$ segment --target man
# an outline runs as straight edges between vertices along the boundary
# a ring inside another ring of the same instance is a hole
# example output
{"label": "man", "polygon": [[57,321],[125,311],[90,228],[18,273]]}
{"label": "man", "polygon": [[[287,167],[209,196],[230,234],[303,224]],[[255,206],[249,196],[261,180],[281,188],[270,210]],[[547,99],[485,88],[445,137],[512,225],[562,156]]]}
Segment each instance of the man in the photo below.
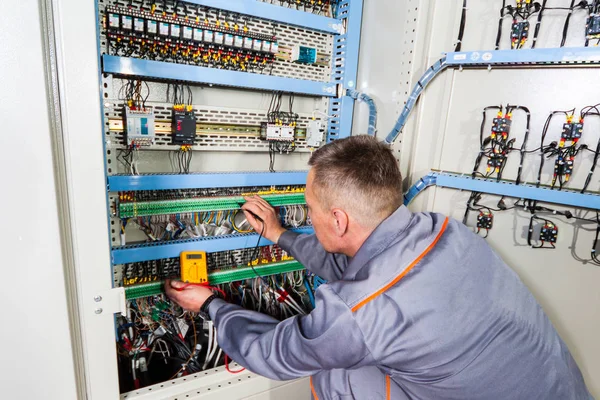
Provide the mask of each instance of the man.
{"label": "man", "polygon": [[312,397],[320,399],[545,399],[591,399],[578,368],[569,351],[532,295],[515,274],[482,239],[458,222],[433,213],[412,214],[402,203],[401,174],[391,150],[372,137],[356,136],[334,142],[316,151],[311,158],[306,190],[306,200],[316,235],[299,235],[281,228],[275,210],[259,197],[248,198],[243,208],[248,220],[255,230],[287,251],[308,269],[330,282],[316,290],[316,308],[308,315],[279,322],[267,316],[215,299],[207,288],[189,287],[177,292],[181,282],[167,282],[167,294],[187,310],[198,311],[209,298],[206,310],[216,325],[219,344],[230,357],[250,370],[269,378],[283,380],[311,376]]}

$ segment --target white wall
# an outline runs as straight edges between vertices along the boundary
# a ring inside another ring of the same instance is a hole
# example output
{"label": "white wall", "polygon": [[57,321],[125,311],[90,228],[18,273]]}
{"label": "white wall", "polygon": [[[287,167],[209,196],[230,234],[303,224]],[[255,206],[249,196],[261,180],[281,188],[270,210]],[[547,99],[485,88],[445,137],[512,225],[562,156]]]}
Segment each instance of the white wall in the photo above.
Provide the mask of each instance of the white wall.
{"label": "white wall", "polygon": [[3,211],[0,240],[3,259],[0,265],[3,277],[0,299],[3,314],[0,335],[2,346],[0,353],[0,397],[14,399],[75,399],[76,393],[60,238],[48,110],[46,94],[39,7],[36,0],[0,3],[0,116],[2,123],[0,137],[0,167],[3,171],[0,203]]}

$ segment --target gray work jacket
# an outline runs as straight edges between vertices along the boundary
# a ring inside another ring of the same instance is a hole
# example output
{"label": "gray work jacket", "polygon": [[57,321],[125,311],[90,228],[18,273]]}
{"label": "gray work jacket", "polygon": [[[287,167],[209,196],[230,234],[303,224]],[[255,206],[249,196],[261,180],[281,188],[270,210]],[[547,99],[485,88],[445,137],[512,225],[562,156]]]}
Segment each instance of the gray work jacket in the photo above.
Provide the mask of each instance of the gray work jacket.
{"label": "gray work jacket", "polygon": [[282,322],[260,313],[248,311],[220,300],[214,301],[208,311],[216,325],[219,344],[232,359],[252,371],[269,378],[281,380],[310,376],[313,397],[321,399],[494,399],[587,400],[591,398],[580,372],[568,349],[535,299],[519,278],[482,239],[459,222],[434,213],[412,213],[404,205],[378,226],[353,258],[326,252],[314,236],[285,232],[278,244],[311,271],[330,281],[316,291],[316,307],[309,315],[290,318]]}

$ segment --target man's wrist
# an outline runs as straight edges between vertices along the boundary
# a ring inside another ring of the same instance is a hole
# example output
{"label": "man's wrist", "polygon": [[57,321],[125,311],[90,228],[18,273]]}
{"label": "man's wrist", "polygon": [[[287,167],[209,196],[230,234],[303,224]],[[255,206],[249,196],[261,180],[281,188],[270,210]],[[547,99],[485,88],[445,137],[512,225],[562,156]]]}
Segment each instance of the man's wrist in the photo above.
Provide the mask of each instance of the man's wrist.
{"label": "man's wrist", "polygon": [[213,294],[207,298],[200,308],[199,313],[206,318],[210,318],[208,312],[209,307],[212,302],[213,301],[219,297]]}
{"label": "man's wrist", "polygon": [[286,228],[280,227],[279,228],[272,236],[271,234],[271,238],[267,238],[270,240],[274,243],[277,244],[282,234],[286,232],[288,230],[284,229]]}

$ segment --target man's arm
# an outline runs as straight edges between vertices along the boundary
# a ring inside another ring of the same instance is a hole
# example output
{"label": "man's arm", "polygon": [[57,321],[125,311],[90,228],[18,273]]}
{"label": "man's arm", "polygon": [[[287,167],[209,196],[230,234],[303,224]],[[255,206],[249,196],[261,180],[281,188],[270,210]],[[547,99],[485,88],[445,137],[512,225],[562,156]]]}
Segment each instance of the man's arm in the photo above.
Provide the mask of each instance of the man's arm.
{"label": "man's arm", "polygon": [[263,199],[257,196],[247,197],[245,203],[242,208],[248,221],[252,226],[256,232],[262,233],[264,237],[279,245],[288,252],[311,272],[329,281],[340,280],[347,263],[347,257],[344,255],[336,255],[326,252],[317,239],[315,235],[300,235],[294,232],[288,231],[281,226],[278,215],[274,208]]}
{"label": "man's arm", "polygon": [[319,276],[329,281],[340,280],[347,265],[347,258],[345,255],[328,253],[321,245],[317,239],[316,235],[299,234],[291,231],[282,232],[277,244],[284,250],[290,254],[310,271]]}
{"label": "man's arm", "polygon": [[212,302],[209,307],[209,312],[217,331],[219,344],[230,357],[241,365],[258,374],[272,379],[287,380],[312,375],[320,371],[339,368],[346,369],[353,369],[372,364],[373,359],[366,345],[360,329],[357,325],[349,308],[329,286],[323,285],[317,292],[316,309],[307,316],[295,317],[280,322],[268,316],[229,304],[220,299]]}

